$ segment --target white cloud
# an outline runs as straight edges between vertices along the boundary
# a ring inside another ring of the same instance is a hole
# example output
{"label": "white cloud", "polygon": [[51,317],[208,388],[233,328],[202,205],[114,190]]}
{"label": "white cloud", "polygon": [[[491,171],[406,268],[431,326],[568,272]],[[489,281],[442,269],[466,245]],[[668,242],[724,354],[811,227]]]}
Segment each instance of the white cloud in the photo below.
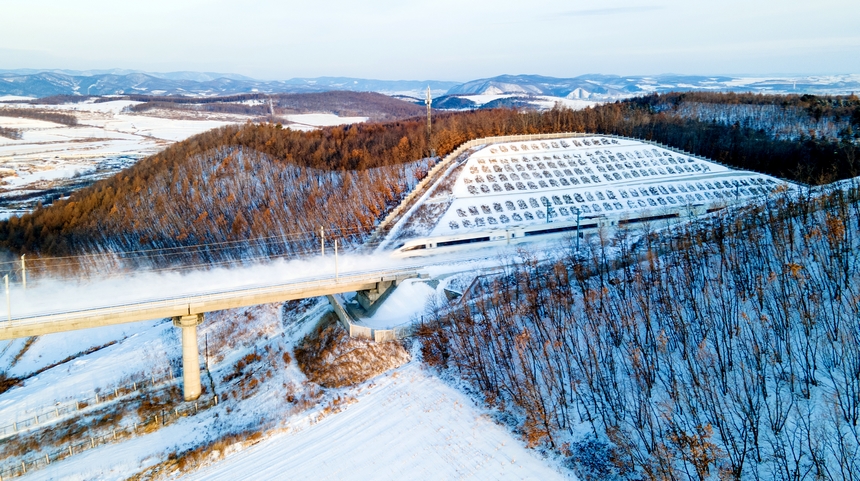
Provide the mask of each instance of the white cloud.
{"label": "white cloud", "polygon": [[795,0],[696,2],[676,0],[579,1],[575,5],[561,0],[470,2],[447,0],[406,2],[390,0],[359,2],[336,0],[323,3],[264,0],[251,3],[228,0],[156,0],[145,4],[99,0],[4,0],[3,18],[14,18],[0,29],[0,68],[42,67],[228,71],[263,78],[330,75],[382,78],[418,78],[463,79],[526,72],[568,77],[591,72],[639,74],[667,72],[691,73],[860,72],[860,47],[856,41],[856,25],[860,24],[860,9],[847,0],[821,0],[813,7]]}

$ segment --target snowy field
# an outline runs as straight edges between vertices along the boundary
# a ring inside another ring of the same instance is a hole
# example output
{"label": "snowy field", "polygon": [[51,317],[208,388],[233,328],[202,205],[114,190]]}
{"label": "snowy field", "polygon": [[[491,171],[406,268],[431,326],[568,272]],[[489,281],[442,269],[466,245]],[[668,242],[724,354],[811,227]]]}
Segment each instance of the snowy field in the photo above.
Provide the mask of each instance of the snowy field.
{"label": "snowy field", "polygon": [[368,118],[366,117],[340,117],[334,114],[328,113],[318,113],[314,114],[300,114],[286,115],[285,117],[289,122],[286,127],[296,130],[312,130],[320,127],[359,123],[365,122]]}
{"label": "snowy field", "polygon": [[156,153],[172,143],[204,131],[230,123],[225,121],[172,119],[125,113],[122,109],[137,102],[117,101],[98,103],[89,101],[75,104],[55,105],[4,104],[3,107],[60,111],[74,115],[79,125],[71,126],[38,120],[0,116],[0,126],[19,130],[22,134],[20,139],[0,138],[0,170],[4,175],[0,183],[0,200],[5,199],[0,210],[0,216],[4,217],[27,210],[38,201],[51,201],[40,196],[40,192],[59,189],[64,193],[71,189],[109,175],[134,163],[141,158]]}
{"label": "snowy field", "polygon": [[[62,189],[64,194],[80,185],[105,177],[133,164],[139,159],[158,152],[173,143],[217,127],[249,121],[252,117],[230,114],[215,114],[199,113],[198,117],[180,116],[175,112],[155,110],[142,113],[133,113],[123,109],[141,102],[119,100],[95,103],[92,99],[79,103],[56,105],[33,105],[25,103],[3,103],[0,108],[28,108],[57,111],[74,115],[79,125],[70,126],[39,120],[0,116],[0,127],[11,128],[22,131],[22,139],[0,138],[0,218],[28,211],[38,200],[49,201],[39,194],[49,189]],[[366,121],[365,117],[339,117],[332,113],[289,115],[289,127],[300,130],[312,130],[320,127]],[[30,100],[24,98],[7,96],[0,99],[7,101]]]}
{"label": "snowy field", "polygon": [[577,96],[559,97],[540,95],[535,95],[523,97],[523,94],[519,94],[503,93],[499,91],[475,95],[463,95],[462,98],[469,100],[480,106],[496,100],[505,99],[520,99],[525,100],[539,109],[550,109],[559,104],[570,109],[579,110],[589,107],[593,107],[600,104],[600,102],[592,101],[581,99]]}
{"label": "snowy field", "polygon": [[223,462],[201,470],[188,478],[198,480],[240,480],[252,472],[256,479],[307,479],[328,480],[351,479],[488,479],[533,480],[572,479],[571,475],[562,473],[514,438],[506,428],[493,422],[486,412],[463,394],[423,369],[414,361],[355,390],[356,402],[343,411],[306,428],[275,435],[254,447],[229,457]]}

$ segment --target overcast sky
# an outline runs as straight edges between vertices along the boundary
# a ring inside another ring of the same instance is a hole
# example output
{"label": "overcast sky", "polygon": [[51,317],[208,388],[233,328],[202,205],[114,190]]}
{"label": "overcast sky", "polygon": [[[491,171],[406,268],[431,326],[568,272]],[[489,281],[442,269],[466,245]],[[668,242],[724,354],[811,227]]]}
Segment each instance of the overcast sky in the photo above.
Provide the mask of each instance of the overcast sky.
{"label": "overcast sky", "polygon": [[162,72],[185,70],[237,73],[261,79],[285,79],[295,77],[344,76],[384,79],[429,79],[462,81],[504,74],[539,74],[565,78],[590,73],[629,75],[669,73],[692,74],[815,74],[860,73],[860,5],[857,0],[721,0],[650,1],[462,0],[408,1],[401,0],[325,1],[150,0],[145,2],[93,0],[0,0],[0,69],[33,68],[94,69],[120,68]]}

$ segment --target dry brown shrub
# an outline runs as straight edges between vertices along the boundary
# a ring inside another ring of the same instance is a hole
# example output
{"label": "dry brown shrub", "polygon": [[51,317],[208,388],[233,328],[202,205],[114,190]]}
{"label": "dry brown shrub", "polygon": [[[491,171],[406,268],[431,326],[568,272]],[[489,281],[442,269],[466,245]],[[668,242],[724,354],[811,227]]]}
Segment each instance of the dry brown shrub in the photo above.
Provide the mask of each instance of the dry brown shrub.
{"label": "dry brown shrub", "polygon": [[261,357],[255,352],[246,355],[238,361],[233,367],[233,371],[224,376],[221,382],[229,382],[240,377],[243,373],[246,367],[247,367],[251,364],[261,360]]}
{"label": "dry brown shrub", "polygon": [[295,357],[300,368],[310,380],[325,387],[340,387],[354,385],[365,381],[386,371],[400,366],[410,360],[408,352],[398,341],[378,342],[362,339],[350,338],[340,325],[334,322],[327,322],[322,324],[309,335],[304,338],[295,349]]}
{"label": "dry brown shrub", "polygon": [[428,365],[436,367],[446,368],[450,354],[448,350],[448,344],[449,340],[447,332],[437,323],[422,323],[415,332],[421,343],[421,351],[423,359]]}
{"label": "dry brown shrub", "polygon": [[181,453],[171,452],[166,460],[148,468],[128,478],[128,481],[139,481],[172,478],[176,474],[189,472],[204,465],[213,463],[223,458],[226,450],[232,446],[239,444],[245,447],[257,444],[262,438],[262,433],[258,431],[254,432],[245,432],[229,434],[203,445]]}
{"label": "dry brown shrub", "polygon": [[288,415],[294,415],[307,410],[317,405],[324,394],[323,390],[316,384],[310,382],[304,381],[300,392],[296,392],[294,387],[291,386],[286,397],[287,402],[294,404],[288,411]]}
{"label": "dry brown shrub", "polygon": [[0,394],[5,392],[20,383],[21,379],[16,377],[9,377],[4,373],[0,372]]}
{"label": "dry brown shrub", "polygon": [[[222,395],[224,400],[232,398],[239,400],[248,398],[256,393],[262,384],[273,376],[275,371],[271,368],[278,365],[279,356],[277,355],[279,351],[271,346],[265,346],[265,358],[256,352],[247,354],[237,361],[232,370],[222,378],[226,390]],[[285,352],[281,358],[288,360],[290,355]],[[231,382],[232,388],[225,386]]]}
{"label": "dry brown shrub", "polygon": [[37,340],[37,336],[33,336],[26,339],[26,340],[20,351],[15,355],[9,366],[15,366],[17,363],[35,342]]}
{"label": "dry brown shrub", "polygon": [[161,391],[152,395],[143,398],[137,409],[137,413],[140,419],[144,420],[156,414],[160,414],[164,411],[172,410],[176,407],[178,399],[182,399],[182,393],[179,385],[172,385]]}
{"label": "dry brown shrub", "polygon": [[331,400],[317,415],[317,422],[330,415],[341,412],[345,407],[358,401],[356,397],[347,395],[342,397],[338,396]]}

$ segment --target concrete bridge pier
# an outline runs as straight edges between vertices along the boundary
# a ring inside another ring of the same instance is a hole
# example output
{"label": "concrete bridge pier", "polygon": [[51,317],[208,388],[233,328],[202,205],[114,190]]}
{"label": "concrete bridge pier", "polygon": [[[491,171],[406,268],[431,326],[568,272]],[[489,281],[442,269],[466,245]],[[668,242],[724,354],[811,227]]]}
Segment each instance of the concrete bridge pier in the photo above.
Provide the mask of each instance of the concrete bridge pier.
{"label": "concrete bridge pier", "polygon": [[203,322],[204,314],[197,314],[173,317],[173,325],[182,329],[183,385],[183,394],[186,401],[196,400],[202,393],[201,385],[199,351],[197,340],[197,326]]}
{"label": "concrete bridge pier", "polygon": [[356,295],[356,299],[364,310],[370,312],[376,302],[383,298],[388,291],[396,286],[396,280],[383,280],[370,289],[357,291]]}

